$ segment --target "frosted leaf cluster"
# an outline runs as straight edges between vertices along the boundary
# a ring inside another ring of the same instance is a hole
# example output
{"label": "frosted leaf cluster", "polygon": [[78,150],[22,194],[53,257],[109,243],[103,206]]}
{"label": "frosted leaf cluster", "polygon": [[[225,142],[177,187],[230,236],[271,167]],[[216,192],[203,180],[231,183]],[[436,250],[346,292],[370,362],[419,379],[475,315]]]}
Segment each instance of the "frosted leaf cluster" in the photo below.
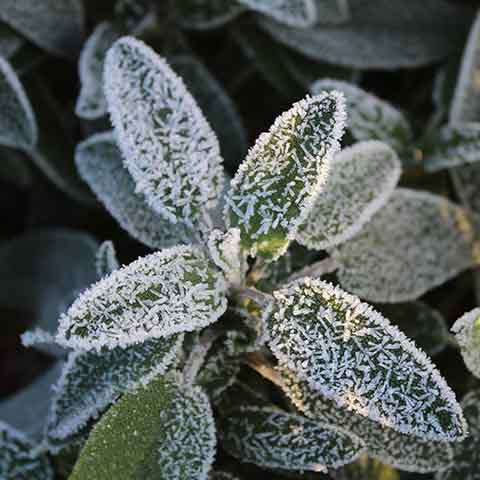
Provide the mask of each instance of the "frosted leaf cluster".
{"label": "frosted leaf cluster", "polygon": [[363,298],[376,302],[398,302],[416,299],[427,291],[439,285],[475,264],[476,256],[473,225],[464,210],[443,197],[425,192],[399,188],[392,195],[386,205],[375,214],[358,235],[338,247],[331,252],[334,259],[340,266],[337,273],[339,281],[344,288]]}
{"label": "frosted leaf cluster", "polygon": [[105,346],[110,349],[119,346],[126,346],[153,338],[165,337],[178,332],[196,330],[216,321],[226,310],[225,283],[223,276],[217,271],[199,249],[188,247],[173,247],[143,257],[116,271],[91,286],[78,297],[66,313],[60,317],[59,328],[56,339],[59,344],[77,349],[100,349]]}
{"label": "frosted leaf cluster", "polygon": [[95,119],[107,114],[107,105],[103,90],[103,69],[106,52],[120,35],[117,28],[110,22],[102,22],[96,26],[93,32],[84,44],[79,61],[79,76],[81,84],[81,90],[75,106],[75,111],[78,116],[87,119]]}
{"label": "frosted leaf cluster", "polygon": [[296,239],[299,243],[313,249],[321,250],[345,242],[355,235],[386,202],[393,191],[401,175],[401,165],[396,154],[387,144],[377,141],[358,142],[353,146],[343,150],[335,156],[331,172],[322,191],[318,194],[305,222],[299,228]]}
{"label": "frosted leaf cluster", "polygon": [[129,233],[132,237],[152,248],[159,249],[176,245],[180,243],[192,243],[193,233],[183,225],[171,223],[155,212],[148,206],[143,196],[135,192],[135,184],[129,173],[122,165],[121,153],[116,144],[113,133],[107,132],[94,135],[77,145],[75,160],[79,173],[108,211],[117,221],[123,229]]}
{"label": "frosted leaf cluster", "polygon": [[480,378],[480,308],[476,308],[461,316],[454,324],[450,330],[454,333],[457,341],[460,346],[462,356],[467,367],[476,377]]}
{"label": "frosted leaf cluster", "polygon": [[249,462],[264,467],[292,470],[308,470],[318,472],[326,471],[327,468],[336,468],[353,461],[363,452],[362,442],[355,435],[351,434],[340,428],[334,428],[323,423],[316,422],[297,415],[287,413],[272,407],[243,406],[231,412],[223,418],[220,424],[220,436],[222,440],[222,445],[227,452],[243,461]]}
{"label": "frosted leaf cluster", "polygon": [[229,226],[240,228],[243,248],[252,255],[256,254],[270,261],[276,259],[285,252],[290,241],[294,239],[298,227],[306,216],[316,195],[322,190],[328,175],[332,156],[338,151],[346,115],[343,95],[336,92],[331,92],[312,97],[306,97],[276,119],[269,131],[261,135],[241,165],[232,181],[225,212]]}
{"label": "frosted leaf cluster", "polygon": [[337,404],[372,419],[401,433],[415,435],[425,439],[445,441],[461,439],[466,435],[466,425],[460,408],[453,393],[430,360],[415,344],[373,308],[356,297],[326,282],[306,278],[275,292],[271,312],[268,316],[270,335],[269,346],[281,365],[290,369],[315,390],[334,400]]}
{"label": "frosted leaf cluster", "polygon": [[104,241],[99,247],[96,254],[96,260],[95,264],[98,277],[101,278],[108,275],[120,267],[119,263],[117,259],[115,249],[112,241]]}
{"label": "frosted leaf cluster", "polygon": [[215,207],[222,192],[224,175],[218,141],[214,133],[182,81],[162,58],[142,42],[130,37],[122,37],[109,49],[105,62],[104,87],[111,118],[125,165],[135,181],[137,192],[143,194],[148,204],[165,219],[173,223],[180,223],[190,227],[199,226],[203,228],[210,226],[209,210]]}
{"label": "frosted leaf cluster", "polygon": [[179,14],[179,22],[186,28],[197,30],[206,30],[220,27],[232,20],[246,9],[235,0],[177,0],[176,4]]}

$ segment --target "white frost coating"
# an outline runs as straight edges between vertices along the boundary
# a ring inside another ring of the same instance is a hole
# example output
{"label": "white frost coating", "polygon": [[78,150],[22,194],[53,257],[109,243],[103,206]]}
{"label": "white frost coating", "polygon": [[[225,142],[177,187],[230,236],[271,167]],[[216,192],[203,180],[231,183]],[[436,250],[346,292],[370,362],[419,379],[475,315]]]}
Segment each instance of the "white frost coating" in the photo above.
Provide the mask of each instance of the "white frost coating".
{"label": "white frost coating", "polygon": [[410,125],[403,113],[389,103],[358,87],[347,82],[327,78],[319,80],[313,83],[310,89],[313,95],[325,90],[337,90],[343,92],[347,101],[348,118],[346,127],[357,141],[368,140],[382,140],[389,144],[395,151],[400,152],[414,140]]}
{"label": "white frost coating", "polygon": [[195,30],[205,30],[217,28],[232,20],[246,9],[235,0],[177,0],[176,7],[179,11],[178,21],[183,27]]}
{"label": "white frost coating", "polygon": [[30,347],[35,346],[39,344],[51,344],[55,343],[55,337],[53,333],[44,330],[40,328],[36,328],[25,332],[21,335],[21,341],[22,345],[26,347]]}
{"label": "white frost coating", "polygon": [[75,112],[79,117],[91,120],[95,119],[107,114],[107,105],[103,90],[103,68],[106,52],[120,35],[111,22],[103,22],[98,24],[93,32],[84,44],[79,60],[79,74],[81,85],[81,90],[75,106]]}
{"label": "white frost coating", "polygon": [[221,420],[220,435],[222,446],[228,453],[242,461],[252,463],[262,467],[296,470],[324,471],[328,468],[337,468],[353,461],[364,451],[363,442],[356,436],[342,429],[332,427],[326,424],[313,421],[297,415],[287,413],[272,407],[243,406],[231,412]]}
{"label": "white frost coating", "polygon": [[98,277],[101,278],[108,275],[119,268],[121,267],[117,259],[116,254],[115,248],[112,241],[108,240],[103,242],[99,247],[96,254],[96,269]]}
{"label": "white frost coating", "polygon": [[124,230],[137,240],[154,249],[159,249],[176,245],[180,243],[190,244],[195,236],[185,226],[178,224],[172,224],[156,213],[147,204],[143,196],[135,193],[135,184],[131,176],[122,164],[121,153],[117,146],[112,131],[93,135],[78,145],[75,154],[75,160],[79,173],[108,211],[117,221]]}
{"label": "white frost coating", "polygon": [[466,435],[466,424],[454,394],[428,357],[396,327],[360,299],[326,282],[306,278],[274,293],[273,311],[268,315],[270,334],[270,348],[281,364],[293,371],[313,389],[332,399],[338,404],[402,433],[414,435],[424,439],[443,441],[460,440]]}
{"label": "white frost coating", "polygon": [[301,381],[290,371],[286,369],[280,369],[282,381],[282,388],[295,406],[306,416],[333,426],[342,427],[358,436],[365,442],[368,455],[390,465],[405,471],[424,473],[437,471],[448,467],[452,464],[453,452],[452,447],[447,442],[424,441],[419,438],[401,433],[337,405],[334,401],[311,389],[306,382]]}
{"label": "white frost coating", "polygon": [[478,12],[472,25],[464,51],[460,70],[450,108],[449,121],[452,125],[458,122],[476,122],[480,120],[480,15]]}
{"label": "white frost coating", "polygon": [[387,144],[377,141],[359,142],[351,147],[345,149],[335,156],[328,179],[322,192],[318,195],[306,221],[299,228],[295,239],[301,244],[313,249],[321,250],[344,242],[354,236],[387,201],[397,184],[401,174],[401,164],[395,152]]}
{"label": "white frost coating", "polygon": [[248,253],[260,255],[271,261],[276,259],[285,252],[290,241],[294,239],[298,227],[306,217],[313,204],[315,196],[320,193],[327,179],[332,156],[339,150],[339,141],[343,134],[346,114],[344,96],[337,91],[306,98],[294,104],[292,108],[277,118],[269,131],[260,136],[233,178],[225,209],[227,225],[239,228],[241,232],[242,246]]}
{"label": "white frost coating", "polygon": [[21,84],[16,74],[10,64],[0,56],[0,104],[1,108],[0,123],[0,145],[28,150],[34,148],[38,139],[37,123],[31,105]]}
{"label": "white frost coating", "polygon": [[226,285],[223,277],[203,254],[199,249],[191,247],[174,247],[143,257],[116,271],[94,284],[79,296],[66,313],[60,317],[56,339],[59,344],[81,350],[100,349],[105,346],[109,349],[143,342],[147,339],[165,337],[174,333],[199,329],[216,321],[225,311],[227,302],[225,297]]}
{"label": "white frost coating", "polygon": [[365,299],[375,302],[399,302],[413,300],[478,262],[478,249],[474,242],[474,228],[465,210],[440,196],[420,191],[398,188],[394,192],[385,206],[379,210],[357,235],[330,252],[339,266],[337,274],[342,287]]}
{"label": "white frost coating", "polygon": [[166,339],[152,340],[125,348],[119,347],[108,351],[96,352],[71,352],[63,368],[61,376],[55,388],[56,393],[51,406],[46,429],[47,441],[54,441],[50,450],[55,451],[54,443],[65,439],[77,433],[85,426],[90,419],[95,418],[110,404],[114,402],[120,395],[134,388],[139,384],[146,384],[158,375],[164,374],[170,366],[181,350],[183,342],[183,333]]}
{"label": "white frost coating", "polygon": [[462,356],[467,367],[474,375],[480,378],[480,308],[476,308],[462,315],[454,324],[450,330],[454,333],[460,347]]}
{"label": "white frost coating", "polygon": [[240,0],[238,1],[253,10],[260,12],[269,16],[281,23],[294,27],[305,28],[314,25],[317,19],[317,12],[315,0]]}
{"label": "white frost coating", "polygon": [[136,191],[144,195],[148,204],[168,221],[202,229],[209,227],[211,222],[208,211],[216,206],[223,189],[224,175],[218,141],[214,133],[181,79],[171,69],[165,60],[142,42],[130,37],[123,37],[114,43],[107,54],[104,73],[104,87],[108,106],[120,149],[124,157],[124,162],[136,183]]}

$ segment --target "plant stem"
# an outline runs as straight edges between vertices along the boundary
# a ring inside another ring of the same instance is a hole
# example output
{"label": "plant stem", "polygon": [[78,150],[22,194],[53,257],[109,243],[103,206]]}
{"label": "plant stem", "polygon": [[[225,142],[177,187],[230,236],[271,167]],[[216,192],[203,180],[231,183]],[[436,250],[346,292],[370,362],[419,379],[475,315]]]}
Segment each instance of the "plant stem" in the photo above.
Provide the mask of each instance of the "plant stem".
{"label": "plant stem", "polygon": [[272,296],[268,294],[251,287],[244,288],[234,289],[233,293],[235,297],[241,300],[244,299],[248,299],[253,301],[261,307],[267,306],[271,302],[273,298]]}
{"label": "plant stem", "polygon": [[245,363],[254,370],[262,376],[270,381],[276,385],[282,388],[283,384],[281,377],[279,373],[273,366],[266,357],[266,356],[259,352],[255,352],[253,353],[249,353],[246,355],[246,359]]}

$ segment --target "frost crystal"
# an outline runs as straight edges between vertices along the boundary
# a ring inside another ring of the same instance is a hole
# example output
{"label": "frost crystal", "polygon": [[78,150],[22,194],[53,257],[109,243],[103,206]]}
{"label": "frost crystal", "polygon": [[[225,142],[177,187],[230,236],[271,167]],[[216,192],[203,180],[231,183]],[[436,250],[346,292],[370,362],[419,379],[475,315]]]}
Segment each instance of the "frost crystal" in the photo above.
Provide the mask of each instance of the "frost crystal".
{"label": "frost crystal", "polygon": [[245,5],[253,10],[266,14],[279,22],[294,27],[308,27],[313,25],[317,19],[317,12],[315,0],[239,0],[240,3]]}
{"label": "frost crystal", "polygon": [[445,441],[461,439],[466,435],[466,428],[462,413],[453,393],[430,360],[402,333],[369,305],[359,299],[326,282],[306,278],[274,293],[273,308],[267,319],[270,331],[270,348],[281,364],[293,371],[313,389],[334,400],[338,404],[402,433],[415,435],[425,439]]}
{"label": "frost crystal", "polygon": [[306,221],[300,227],[296,237],[299,243],[313,249],[325,249],[346,241],[356,234],[385,203],[393,191],[399,179],[401,172],[401,165],[395,152],[387,145],[378,141],[368,141],[359,143],[343,150],[334,158],[330,174],[322,191],[316,198],[314,205],[309,214]]}
{"label": "frost crystal", "polygon": [[317,194],[322,190],[328,175],[332,156],[338,151],[346,115],[343,95],[337,92],[321,94],[313,98],[308,97],[297,103],[289,110],[278,117],[268,132],[262,134],[248,154],[231,183],[225,213],[228,225],[241,229],[242,248],[252,255],[258,254],[269,261],[275,260],[285,252],[290,241],[294,239],[298,227],[306,217]]}
{"label": "frost crystal", "polygon": [[190,227],[199,226],[203,229],[210,224],[208,211],[216,206],[223,187],[224,176],[218,141],[195,101],[181,80],[161,57],[143,43],[130,37],[122,37],[109,49],[105,63],[105,93],[113,125],[126,166],[136,183],[136,191],[143,194],[150,206],[167,220],[173,223],[179,222]]}
{"label": "frost crystal", "polygon": [[100,246],[97,251],[96,256],[96,269],[98,277],[101,278],[108,275],[120,267],[119,263],[117,259],[115,249],[112,241],[104,241]]}
{"label": "frost crystal", "polygon": [[76,104],[75,111],[78,116],[87,119],[95,119],[107,114],[107,106],[103,91],[103,68],[106,52],[120,35],[111,22],[103,22],[98,25],[85,43],[80,56],[79,63],[79,74],[81,85],[81,90]]}
{"label": "frost crystal", "polygon": [[234,0],[176,0],[175,5],[179,12],[179,22],[186,28],[197,30],[206,30],[220,27],[232,20],[246,9]]}
{"label": "frost crystal", "polygon": [[261,467],[278,468],[292,470],[309,470],[318,472],[325,471],[327,467],[336,468],[355,460],[363,451],[363,444],[360,439],[340,428],[333,428],[325,424],[312,421],[296,415],[284,412],[276,408],[251,406],[243,406],[221,419],[220,430],[221,445],[229,453],[242,461],[253,463]]}
{"label": "frost crystal", "polygon": [[180,243],[192,243],[193,234],[183,225],[170,223],[150,208],[142,195],[135,193],[135,184],[127,170],[123,166],[120,152],[117,146],[112,133],[108,132],[94,135],[78,145],[76,150],[75,161],[80,174],[111,215],[117,220],[121,227],[137,240],[154,249],[159,249],[176,245]]}
{"label": "frost crystal", "polygon": [[480,378],[480,308],[476,308],[462,315],[454,324],[450,330],[454,333],[460,347],[462,356],[467,367],[474,375]]}
{"label": "frost crystal", "polygon": [[82,350],[123,347],[153,338],[165,337],[178,332],[196,330],[216,321],[226,310],[225,282],[222,276],[202,253],[199,249],[187,247],[173,247],[141,258],[109,275],[93,285],[77,298],[66,314],[61,316],[56,341],[62,345]]}
{"label": "frost crystal", "polygon": [[162,378],[157,378],[145,386],[125,395],[104,414],[93,430],[86,445],[83,450],[69,480],[82,480],[89,478],[100,480],[141,480],[162,478],[174,480],[206,480],[214,458],[216,442],[214,422],[210,405],[206,396],[198,387],[192,389],[183,387]]}
{"label": "frost crystal", "polygon": [[24,90],[16,74],[10,64],[0,56],[0,104],[2,109],[2,113],[0,117],[0,145],[4,145],[10,147],[30,150],[35,147],[38,139],[37,124],[32,108]]}
{"label": "frost crystal", "polygon": [[427,291],[443,283],[465,269],[475,264],[477,254],[474,247],[474,229],[464,210],[446,199],[433,194],[401,188],[394,192],[385,206],[375,214],[358,235],[331,252],[334,259],[340,266],[337,274],[341,285],[346,289],[365,299],[376,302],[398,302],[416,299]]}

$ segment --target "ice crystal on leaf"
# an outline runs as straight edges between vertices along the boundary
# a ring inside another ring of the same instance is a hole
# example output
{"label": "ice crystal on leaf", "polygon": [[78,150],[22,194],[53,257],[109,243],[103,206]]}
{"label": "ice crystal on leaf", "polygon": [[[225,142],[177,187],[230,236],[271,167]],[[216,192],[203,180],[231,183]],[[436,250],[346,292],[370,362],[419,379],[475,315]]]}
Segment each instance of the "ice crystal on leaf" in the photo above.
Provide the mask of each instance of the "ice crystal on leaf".
{"label": "ice crystal on leaf", "polygon": [[220,27],[232,20],[246,9],[235,0],[177,0],[175,3],[179,13],[179,22],[186,28],[197,30],[206,30]]}
{"label": "ice crystal on leaf", "polygon": [[433,194],[401,188],[394,192],[385,206],[377,212],[356,237],[332,250],[332,256],[339,265],[338,278],[343,287],[361,297],[374,302],[398,302],[416,299],[427,291],[443,283],[476,263],[474,228],[464,209],[439,196]]}
{"label": "ice crystal on leaf", "polygon": [[96,269],[98,277],[101,278],[108,275],[120,267],[119,263],[117,259],[115,249],[112,241],[104,241],[99,247],[96,254]]}
{"label": "ice crystal on leaf", "polygon": [[462,315],[454,324],[450,330],[454,333],[457,341],[460,346],[462,356],[466,365],[473,374],[479,378],[480,378],[480,308],[476,308]]}
{"label": "ice crystal on leaf", "polygon": [[126,394],[104,414],[93,430],[69,480],[83,480],[87,479],[106,480],[152,480],[160,478],[167,478],[171,480],[206,480],[214,457],[216,443],[214,422],[210,405],[206,396],[198,387],[191,388],[183,387],[163,378],[157,378],[145,386],[141,386],[136,390]]}
{"label": "ice crystal on leaf", "polygon": [[65,314],[60,319],[60,324],[56,339],[62,345],[82,350],[123,347],[152,338],[165,337],[174,333],[199,329],[217,320],[226,310],[225,280],[198,248],[186,247],[173,247],[143,257],[103,278],[80,295]]}
{"label": "ice crystal on leaf", "polygon": [[275,292],[271,312],[267,317],[270,333],[269,345],[280,364],[292,370],[315,390],[334,400],[338,404],[400,432],[418,436],[425,439],[445,441],[461,439],[466,435],[466,428],[462,413],[453,393],[430,360],[415,344],[373,308],[356,297],[326,282],[306,278]]}
{"label": "ice crystal on leaf", "polygon": [[345,149],[335,156],[330,174],[323,189],[317,197],[305,221],[299,228],[295,239],[301,244],[313,249],[321,250],[344,242],[354,236],[387,201],[398,181],[401,173],[401,165],[395,152],[386,144],[378,141],[359,142],[351,147]]}
{"label": "ice crystal on leaf", "polygon": [[278,117],[268,132],[262,134],[248,154],[232,181],[225,212],[227,224],[240,229],[242,246],[247,253],[263,257],[268,261],[275,260],[285,252],[290,241],[294,239],[297,229],[308,213],[316,196],[321,192],[327,178],[332,156],[339,150],[339,141],[342,135],[346,115],[343,94],[332,92],[312,97],[308,97],[297,103],[289,110]]}
{"label": "ice crystal on leaf", "polygon": [[209,228],[211,221],[208,211],[216,206],[223,187],[224,176],[218,141],[195,101],[181,80],[163,59],[142,42],[130,37],[121,37],[108,51],[104,70],[105,92],[112,121],[125,164],[136,183],[136,191],[144,195],[148,204],[168,221],[202,229]]}
{"label": "ice crystal on leaf", "polygon": [[244,406],[230,412],[221,419],[219,430],[222,447],[229,453],[243,461],[250,462],[262,467],[277,468],[292,470],[299,470],[324,471],[328,468],[336,468],[352,461],[363,452],[363,443],[355,436],[339,428],[334,428],[326,424],[313,421],[297,415],[288,413],[272,407]]}

